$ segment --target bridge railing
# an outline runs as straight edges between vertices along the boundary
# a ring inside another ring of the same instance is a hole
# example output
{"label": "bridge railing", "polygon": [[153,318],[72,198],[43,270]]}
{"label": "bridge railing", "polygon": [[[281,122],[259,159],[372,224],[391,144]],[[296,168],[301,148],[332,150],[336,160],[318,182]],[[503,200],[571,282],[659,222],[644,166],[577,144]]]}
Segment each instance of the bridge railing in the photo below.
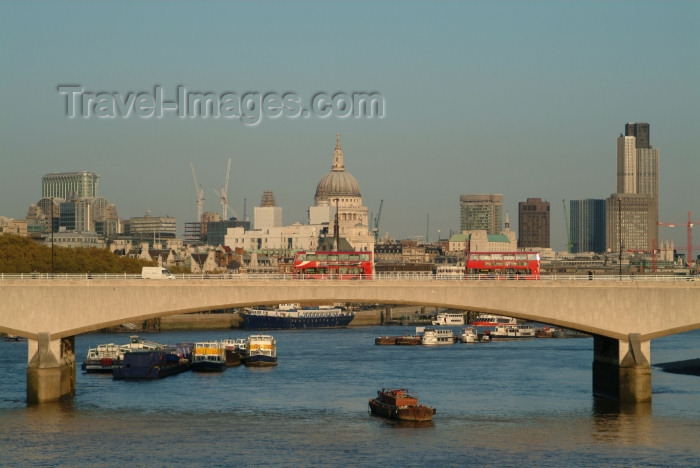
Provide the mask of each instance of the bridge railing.
{"label": "bridge railing", "polygon": [[[333,280],[351,280],[370,281],[374,280],[389,281],[423,280],[440,281],[555,281],[561,282],[572,281],[661,282],[686,282],[691,281],[700,286],[700,276],[668,275],[541,275],[536,278],[518,275],[471,275],[467,276],[459,275],[437,275],[426,272],[392,272],[375,274],[371,277],[360,278],[356,275],[342,275],[332,276],[326,279]],[[141,274],[82,273],[78,274],[68,273],[26,273],[14,274],[0,273],[0,280],[87,280],[96,279],[113,281],[142,279]],[[198,274],[176,274],[174,280],[205,280],[220,281],[253,280],[324,281],[316,279],[307,279],[294,274],[264,273],[202,273]],[[167,279],[144,279],[149,282],[170,281]]]}

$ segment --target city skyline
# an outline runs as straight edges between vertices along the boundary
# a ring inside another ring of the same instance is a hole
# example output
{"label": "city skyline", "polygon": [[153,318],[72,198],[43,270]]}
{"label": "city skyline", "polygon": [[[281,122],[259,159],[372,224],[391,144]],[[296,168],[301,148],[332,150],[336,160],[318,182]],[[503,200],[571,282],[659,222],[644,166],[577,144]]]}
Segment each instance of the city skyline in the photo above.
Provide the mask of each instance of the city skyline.
{"label": "city skyline", "polygon": [[[139,4],[138,11],[127,5],[71,3],[3,3],[0,7],[0,36],[5,44],[17,44],[0,51],[7,72],[0,77],[6,111],[1,118],[0,216],[24,218],[29,205],[41,198],[41,176],[53,172],[90,171],[100,175],[100,194],[116,205],[122,218],[143,216],[148,209],[155,216],[176,216],[180,235],[186,222],[196,220],[197,196],[189,163],[193,164],[205,193],[204,211],[222,211],[214,190],[224,185],[226,161],[233,158],[228,196],[233,214],[242,217],[245,198],[249,217],[265,190],[272,190],[284,214],[284,224],[307,221],[316,183],[329,169],[336,132],[342,134],[346,168],[358,180],[364,204],[375,217],[384,199],[378,235],[401,239],[429,235],[430,242],[459,230],[459,194],[503,193],[503,209],[515,227],[519,202],[538,197],[551,203],[551,248],[565,250],[565,223],[561,201],[605,198],[616,191],[616,140],[627,122],[648,122],[653,129],[652,145],[660,150],[659,221],[685,223],[689,211],[700,220],[700,203],[692,191],[700,174],[698,122],[700,51],[687,45],[699,42],[700,5],[686,2],[613,3],[468,2],[464,3],[358,4],[347,3],[237,4]],[[305,98],[320,92],[378,92],[386,99],[383,118],[264,118],[257,126],[231,120],[179,117],[104,119],[65,116],[65,98],[57,88],[68,85],[124,96],[161,87],[169,100],[180,85],[203,92],[294,92]],[[685,246],[685,228],[659,228],[659,237]],[[251,18],[229,28],[231,18]],[[631,43],[644,54],[627,52]]]}

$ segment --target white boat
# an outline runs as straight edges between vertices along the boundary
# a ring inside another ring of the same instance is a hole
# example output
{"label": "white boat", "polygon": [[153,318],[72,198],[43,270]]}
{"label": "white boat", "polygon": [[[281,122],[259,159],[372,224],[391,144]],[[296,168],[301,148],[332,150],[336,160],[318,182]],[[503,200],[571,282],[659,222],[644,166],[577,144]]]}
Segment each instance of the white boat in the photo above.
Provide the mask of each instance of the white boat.
{"label": "white boat", "polygon": [[119,346],[121,353],[129,352],[137,350],[153,350],[160,349],[165,347],[165,345],[158,343],[150,341],[145,340],[136,335],[129,336],[130,340],[129,343]]}
{"label": "white boat", "polygon": [[438,329],[426,328],[423,333],[421,340],[421,345],[449,345],[454,344],[457,340],[457,338],[453,331],[449,329]]}
{"label": "white boat", "polygon": [[247,340],[244,364],[248,366],[273,366],[277,364],[276,341],[271,335],[250,335]]}
{"label": "white boat", "polygon": [[436,318],[436,319],[432,321],[432,326],[460,326],[465,324],[464,314],[460,313],[439,313]]}
{"label": "white boat", "polygon": [[193,349],[192,356],[192,361],[191,368],[196,371],[215,372],[219,372],[226,369],[226,348],[222,343],[215,341],[209,341],[207,342],[196,342]]}
{"label": "white boat", "polygon": [[489,314],[481,314],[471,321],[471,325],[475,326],[490,327],[495,327],[501,325],[517,325],[517,321],[515,318],[497,315]]}
{"label": "white boat", "polygon": [[166,345],[140,339],[140,336],[132,335],[128,344],[120,345],[112,343],[98,345],[96,348],[89,348],[81,367],[83,371],[90,372],[111,372],[116,367],[120,367],[122,363],[124,354],[130,352],[140,350],[151,350],[162,349]]}
{"label": "white boat", "polygon": [[490,337],[487,333],[480,336],[476,327],[467,327],[462,329],[459,338],[461,343],[475,343],[483,341],[490,341]]}
{"label": "white boat", "polygon": [[101,344],[94,348],[89,348],[86,357],[83,362],[81,367],[83,371],[90,372],[112,372],[113,366],[117,364],[120,360],[121,354],[120,347],[112,342],[107,344]]}
{"label": "white boat", "polygon": [[536,329],[531,325],[520,324],[518,325],[499,325],[490,334],[492,338],[536,338]]}

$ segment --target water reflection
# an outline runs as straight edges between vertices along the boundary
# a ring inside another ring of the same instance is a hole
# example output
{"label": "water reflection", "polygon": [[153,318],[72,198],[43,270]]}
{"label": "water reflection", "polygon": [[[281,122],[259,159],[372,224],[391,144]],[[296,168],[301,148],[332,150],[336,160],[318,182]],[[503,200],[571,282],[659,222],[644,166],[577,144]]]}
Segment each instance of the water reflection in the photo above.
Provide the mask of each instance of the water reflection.
{"label": "water reflection", "polygon": [[593,439],[597,441],[616,441],[625,444],[641,444],[650,445],[652,441],[652,407],[651,402],[639,403],[633,403],[621,402],[601,397],[595,397],[593,401]]}

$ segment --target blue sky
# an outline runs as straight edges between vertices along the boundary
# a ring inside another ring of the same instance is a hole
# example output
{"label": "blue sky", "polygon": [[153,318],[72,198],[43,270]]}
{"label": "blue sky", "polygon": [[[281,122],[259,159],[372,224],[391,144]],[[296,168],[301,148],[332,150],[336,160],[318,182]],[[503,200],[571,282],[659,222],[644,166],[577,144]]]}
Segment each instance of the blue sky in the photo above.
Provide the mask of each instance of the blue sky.
{"label": "blue sky", "polygon": [[[196,218],[196,194],[189,163],[193,163],[206,194],[206,211],[221,211],[213,189],[223,186],[227,159],[232,158],[229,191],[230,208],[241,217],[245,198],[249,216],[265,190],[273,190],[286,222],[305,222],[318,181],[330,168],[336,132],[341,132],[347,170],[358,179],[365,204],[374,215],[384,199],[379,232],[399,239],[430,234],[430,240],[459,229],[459,194],[502,193],[512,226],[517,229],[517,203],[535,196],[551,201],[552,248],[563,249],[565,237],[562,199],[605,198],[616,190],[615,140],[627,122],[650,122],[652,144],[660,150],[660,219],[669,222],[684,222],[690,210],[700,220],[700,198],[697,193],[700,170],[700,27],[700,3],[694,2],[213,2],[0,2],[0,95],[4,104],[0,119],[0,215],[21,218],[41,194],[41,178],[45,173],[84,170],[100,173],[100,193],[116,205],[122,218],[145,214],[177,216],[179,227]],[[381,120],[327,117],[265,119],[253,127],[232,119],[126,118],[66,118],[65,100],[56,87],[76,83],[91,92],[150,92],[159,84],[170,99],[180,84],[190,90],[215,93],[294,92],[306,101],[317,92],[379,92],[385,98],[385,115]],[[685,228],[660,228],[660,237],[685,244]]]}

